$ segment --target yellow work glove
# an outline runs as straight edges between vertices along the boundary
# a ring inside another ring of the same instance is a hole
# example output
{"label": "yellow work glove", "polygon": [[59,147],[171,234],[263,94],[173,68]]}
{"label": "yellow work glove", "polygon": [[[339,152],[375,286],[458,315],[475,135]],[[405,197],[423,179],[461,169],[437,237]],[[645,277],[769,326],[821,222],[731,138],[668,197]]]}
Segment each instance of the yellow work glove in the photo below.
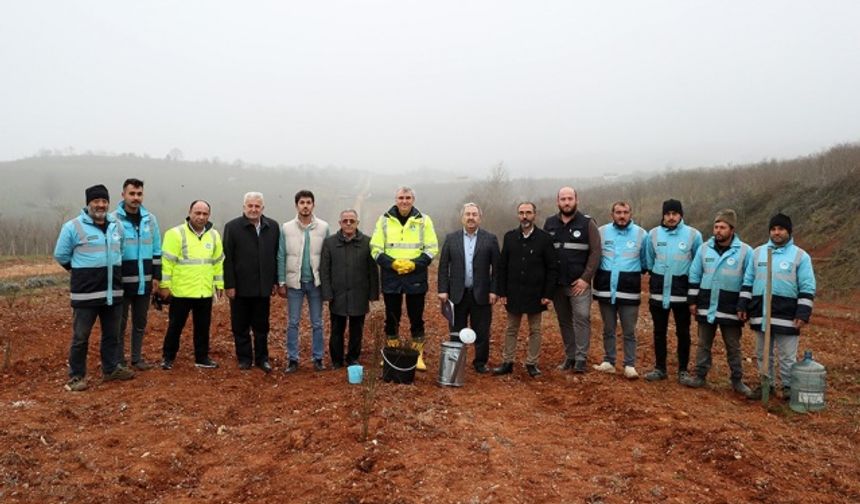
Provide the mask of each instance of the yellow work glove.
{"label": "yellow work glove", "polygon": [[392,269],[400,275],[403,275],[411,272],[415,270],[415,265],[413,261],[406,259],[397,259],[392,262]]}

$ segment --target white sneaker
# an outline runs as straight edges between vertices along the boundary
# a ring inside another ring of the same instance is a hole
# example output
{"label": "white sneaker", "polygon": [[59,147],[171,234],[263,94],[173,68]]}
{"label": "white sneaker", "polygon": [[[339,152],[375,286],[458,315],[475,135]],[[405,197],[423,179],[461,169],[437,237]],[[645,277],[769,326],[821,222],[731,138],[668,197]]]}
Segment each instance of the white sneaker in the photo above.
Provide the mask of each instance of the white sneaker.
{"label": "white sneaker", "polygon": [[634,366],[625,366],[624,369],[624,376],[629,379],[634,380],[632,379],[637,379],[639,376]]}
{"label": "white sneaker", "polygon": [[594,365],[593,368],[597,371],[605,373],[614,374],[616,371],[615,366],[608,362],[604,361],[599,365]]}

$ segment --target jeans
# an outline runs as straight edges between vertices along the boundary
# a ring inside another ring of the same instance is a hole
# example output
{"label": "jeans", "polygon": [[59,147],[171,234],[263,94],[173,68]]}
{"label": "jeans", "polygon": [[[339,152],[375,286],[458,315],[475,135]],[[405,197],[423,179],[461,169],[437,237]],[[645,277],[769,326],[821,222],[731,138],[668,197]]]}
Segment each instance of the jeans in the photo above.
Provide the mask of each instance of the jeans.
{"label": "jeans", "polygon": [[557,286],[553,302],[564,347],[566,359],[583,362],[587,361],[587,355],[589,350],[591,329],[590,324],[590,311],[592,300],[592,292],[590,286],[579,296],[569,295],[570,286]]}
{"label": "jeans", "polygon": [[[420,294],[405,294],[407,312],[410,323],[410,331],[412,339],[418,341],[423,341],[424,337],[424,324],[423,317],[425,298],[425,293]],[[386,335],[390,338],[396,338],[398,335],[399,326],[402,315],[402,306],[404,294],[395,293],[397,294],[383,294],[383,299],[385,307],[385,315],[384,330]]]}
{"label": "jeans", "polygon": [[[542,312],[533,313],[527,314],[529,331],[527,354],[525,363],[528,365],[537,365],[539,358],[542,339],[541,328]],[[516,353],[517,337],[523,314],[507,312],[507,323],[503,353],[503,360],[505,363],[514,362]]]}
{"label": "jeans", "polygon": [[321,289],[312,282],[301,282],[300,289],[288,288],[287,292],[288,308],[288,326],[286,334],[288,359],[294,361],[299,361],[299,325],[302,309],[303,299],[307,296],[312,330],[312,359],[317,360],[323,358],[324,348]]}
{"label": "jeans", "polygon": [[358,363],[361,351],[363,330],[365,315],[352,316],[338,315],[330,312],[330,319],[331,325],[329,341],[329,347],[330,357],[333,365],[344,365],[344,337],[348,323],[349,329],[349,338],[348,349],[346,355],[346,364]]}
{"label": "jeans", "polygon": [[123,365],[127,364],[124,351],[125,345],[125,336],[129,318],[129,310],[131,313],[131,320],[132,324],[130,337],[131,355],[131,363],[136,364],[142,361],[142,349],[143,339],[147,323],[147,314],[150,303],[150,295],[125,295],[123,299],[121,323],[118,344],[118,353],[120,361]]}
{"label": "jeans", "polygon": [[[797,360],[797,352],[799,344],[799,335],[776,335],[772,334],[770,341],[768,370],[768,374],[771,378],[771,383],[775,383],[774,368],[774,353],[775,347],[778,354],[780,376],[783,387],[791,387],[791,367]],[[763,369],[764,333],[756,330],[757,342],[757,359],[759,370]]]}
{"label": "jeans", "polygon": [[168,320],[168,327],[165,335],[162,354],[164,359],[170,361],[175,360],[180,344],[180,337],[190,312],[193,318],[193,336],[195,363],[205,362],[209,355],[210,329],[213,297],[197,298],[182,298],[172,297],[169,307]]}
{"label": "jeans", "polygon": [[712,366],[712,347],[718,326],[726,347],[727,359],[731,375],[731,382],[736,383],[741,382],[743,376],[740,337],[742,333],[742,326],[722,324],[712,324],[705,322],[698,322],[698,346],[696,360],[696,375],[704,379]]}
{"label": "jeans", "polygon": [[671,303],[669,309],[663,309],[662,306],[649,305],[654,327],[654,341],[656,368],[664,372],[667,372],[667,338],[670,311],[674,316],[676,328],[678,371],[687,371],[690,356],[691,338],[690,332],[691,316],[688,305],[684,303]]}
{"label": "jeans", "polygon": [[[231,319],[231,326],[236,350],[237,360],[240,364],[261,364],[269,360],[267,343],[269,330],[270,302],[270,297],[241,297],[237,296],[230,301]],[[252,346],[251,330],[253,330],[253,344]]]}
{"label": "jeans", "polygon": [[622,305],[606,303],[599,303],[600,312],[603,323],[603,339],[605,355],[603,360],[615,366],[616,360],[616,333],[617,321],[620,317],[623,336],[624,366],[635,366],[636,351],[637,345],[635,332],[638,319],[639,305]]}
{"label": "jeans", "polygon": [[119,338],[119,329],[122,307],[117,304],[112,306],[104,305],[99,307],[85,308],[73,308],[73,334],[69,356],[69,376],[83,378],[86,374],[86,366],[89,338],[96,319],[99,319],[101,327],[100,354],[102,371],[104,375],[109,375],[115,370],[119,362],[118,344]]}

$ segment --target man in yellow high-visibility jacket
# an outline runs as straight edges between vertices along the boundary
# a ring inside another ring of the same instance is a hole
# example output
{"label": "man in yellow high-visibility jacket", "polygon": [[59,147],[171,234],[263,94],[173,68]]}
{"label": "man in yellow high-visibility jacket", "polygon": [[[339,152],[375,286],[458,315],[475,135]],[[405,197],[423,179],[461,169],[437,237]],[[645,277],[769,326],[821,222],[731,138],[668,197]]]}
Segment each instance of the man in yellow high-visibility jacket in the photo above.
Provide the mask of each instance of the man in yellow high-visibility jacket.
{"label": "man in yellow high-visibility jacket", "polygon": [[427,370],[423,360],[423,350],[425,337],[423,316],[425,296],[428,289],[428,278],[427,269],[438,250],[438,244],[432,220],[414,207],[415,193],[410,187],[399,187],[396,193],[395,204],[378,219],[370,243],[372,256],[381,267],[381,281],[386,314],[384,327],[389,346],[399,346],[398,328],[402,313],[402,302],[405,295],[413,348],[419,351],[417,370]]}
{"label": "man in yellow high-visibility jacket", "polygon": [[222,297],[224,285],[223,278],[223,250],[221,237],[209,221],[211,209],[208,203],[202,200],[196,200],[191,205],[186,222],[167,231],[162,242],[162,277],[159,294],[164,301],[170,298],[169,321],[163,345],[162,369],[171,370],[179,347],[181,333],[190,311],[193,315],[195,366],[203,368],[215,368],[218,364],[209,357],[209,334],[213,296]]}

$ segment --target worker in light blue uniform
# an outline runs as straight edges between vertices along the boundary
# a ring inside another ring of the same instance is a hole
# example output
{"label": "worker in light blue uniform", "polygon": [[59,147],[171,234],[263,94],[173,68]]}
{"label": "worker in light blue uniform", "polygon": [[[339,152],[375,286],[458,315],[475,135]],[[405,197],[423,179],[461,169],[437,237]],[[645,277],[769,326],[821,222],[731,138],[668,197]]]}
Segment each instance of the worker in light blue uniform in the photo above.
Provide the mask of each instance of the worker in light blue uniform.
{"label": "worker in light blue uniform", "polygon": [[595,370],[607,373],[615,373],[616,353],[616,325],[619,317],[622,325],[624,357],[624,376],[629,379],[639,378],[635,366],[636,344],[636,327],[641,296],[641,276],[647,265],[645,250],[646,231],[632,221],[632,206],[627,202],[619,201],[612,204],[611,212],[612,223],[601,226],[599,230],[601,241],[601,260],[600,265],[594,277],[593,294],[599,304],[600,312],[604,327],[603,334],[605,356],[602,363],[594,366]]}
{"label": "worker in light blue uniform", "polygon": [[65,223],[61,228],[54,252],[54,259],[70,273],[70,295],[73,312],[73,335],[69,355],[69,379],[65,386],[66,390],[79,392],[87,389],[86,374],[86,365],[89,337],[97,317],[101,327],[101,367],[105,381],[132,379],[135,372],[119,365],[118,340],[122,301],[122,286],[121,267],[123,243],[123,227],[108,213],[109,193],[105,185],[95,185],[86,190],[86,206],[77,217]]}
{"label": "worker in light blue uniform", "polygon": [[[751,327],[757,334],[757,357],[759,369],[763,369],[764,332],[767,328],[765,295],[767,280],[767,248],[772,249],[772,276],[771,333],[767,374],[774,379],[774,358],[776,353],[779,361],[780,377],[783,387],[782,398],[788,401],[791,391],[791,367],[796,361],[801,328],[810,322],[816,290],[816,281],[810,255],[795,244],[792,235],[793,226],[789,216],[779,213],[769,220],[769,242],[755,249],[753,256],[754,267],[746,272],[745,283],[752,296],[745,296]],[[753,394],[759,398],[762,391],[760,386]]]}
{"label": "worker in light blue uniform", "polygon": [[691,314],[697,317],[698,325],[698,348],[696,358],[695,373],[682,381],[684,385],[695,388],[703,387],[712,363],[711,352],[717,329],[719,329],[726,347],[727,360],[731,373],[731,382],[734,391],[748,398],[752,398],[752,390],[742,381],[743,375],[740,338],[747,315],[741,302],[745,273],[752,268],[752,249],[735,234],[737,216],[734,210],[726,209],[717,213],[714,220],[713,236],[699,248],[690,268],[688,294]]}
{"label": "worker in light blue uniform", "polygon": [[646,242],[647,269],[649,273],[649,307],[654,327],[655,368],[644,376],[647,381],[659,381],[667,378],[667,339],[669,318],[670,314],[674,314],[677,349],[678,381],[683,380],[688,374],[691,340],[690,334],[691,316],[689,311],[687,294],[689,286],[688,279],[689,269],[696,252],[702,246],[702,237],[700,231],[684,223],[682,203],[674,198],[663,202],[663,208],[661,225],[650,230]]}
{"label": "worker in light blue uniform", "polygon": [[122,279],[123,291],[122,312],[118,350],[121,364],[125,366],[129,362],[125,357],[125,335],[130,313],[132,322],[130,340],[131,345],[130,360],[132,368],[141,371],[152,369],[154,365],[143,359],[142,352],[144,334],[147,324],[147,315],[153,290],[158,290],[161,277],[161,236],[157,218],[142,205],[144,194],[144,181],[134,178],[129,178],[123,184],[122,200],[113,214],[123,229],[125,239],[122,261]]}

